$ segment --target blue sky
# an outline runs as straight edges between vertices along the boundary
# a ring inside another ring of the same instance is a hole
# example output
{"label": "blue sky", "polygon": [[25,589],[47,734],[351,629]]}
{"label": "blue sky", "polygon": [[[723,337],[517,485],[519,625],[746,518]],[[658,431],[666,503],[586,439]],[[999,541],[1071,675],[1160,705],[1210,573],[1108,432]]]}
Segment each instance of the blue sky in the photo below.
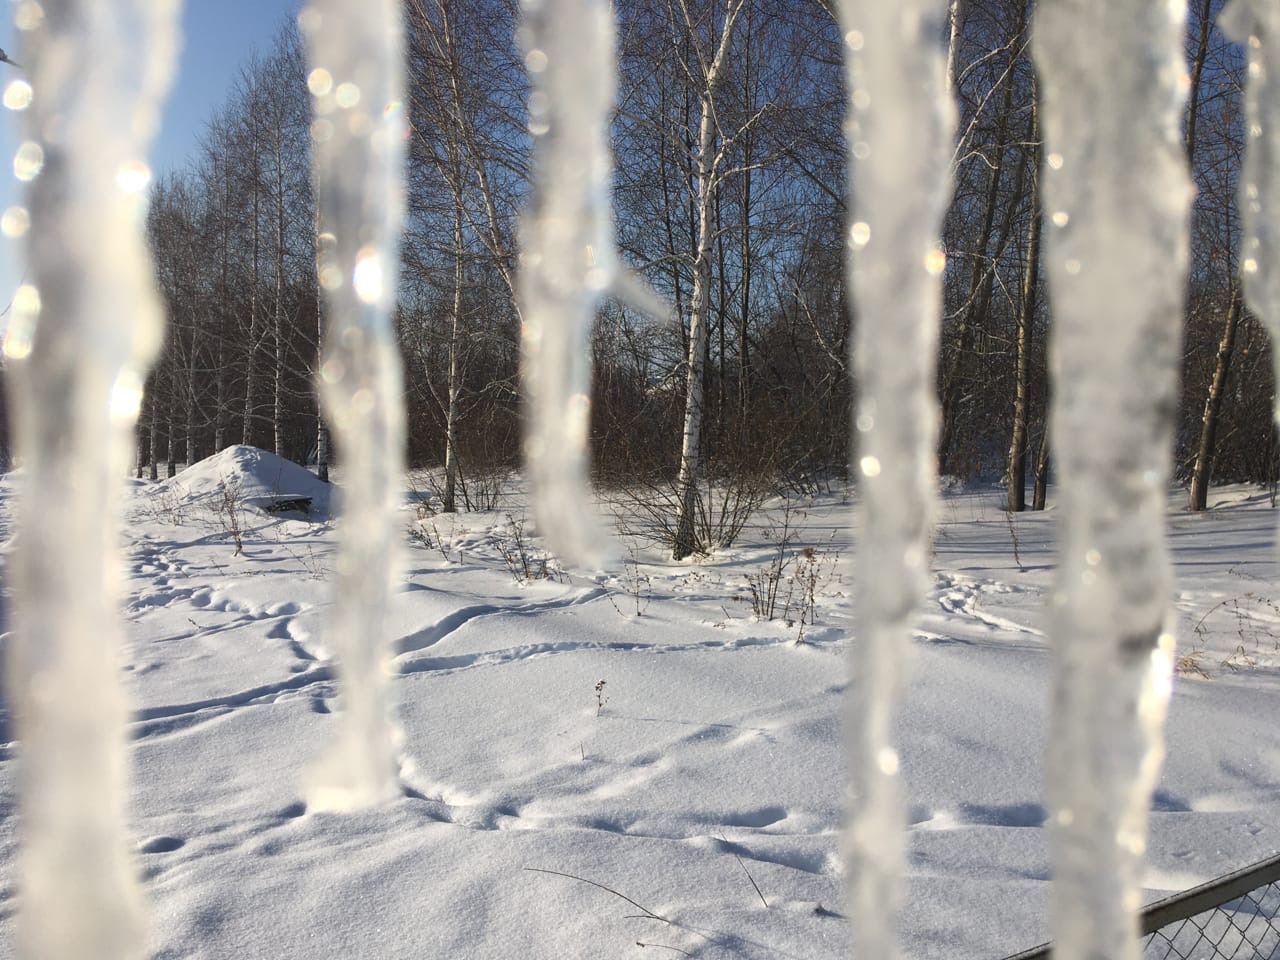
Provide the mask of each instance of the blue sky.
{"label": "blue sky", "polygon": [[[284,19],[296,14],[300,0],[186,0],[183,16],[184,47],[175,84],[165,111],[163,128],[152,151],[152,167],[161,172],[181,167],[192,153],[208,119],[225,99],[242,63],[253,49],[265,53]],[[0,174],[0,211],[21,202],[20,184],[13,178],[10,161],[20,140],[20,116],[0,108],[0,155],[5,159]],[[0,238],[0,309],[4,309],[22,275],[21,244]],[[21,63],[21,46],[10,18],[0,24],[0,46]],[[0,84],[8,81],[13,74],[10,68],[1,65]]]}
{"label": "blue sky", "polygon": [[187,0],[183,20],[185,40],[179,74],[165,113],[164,125],[154,152],[153,165],[159,172],[180,167],[192,151],[210,116],[224,101],[242,64],[252,50],[266,53],[284,18],[297,14],[299,0]]}

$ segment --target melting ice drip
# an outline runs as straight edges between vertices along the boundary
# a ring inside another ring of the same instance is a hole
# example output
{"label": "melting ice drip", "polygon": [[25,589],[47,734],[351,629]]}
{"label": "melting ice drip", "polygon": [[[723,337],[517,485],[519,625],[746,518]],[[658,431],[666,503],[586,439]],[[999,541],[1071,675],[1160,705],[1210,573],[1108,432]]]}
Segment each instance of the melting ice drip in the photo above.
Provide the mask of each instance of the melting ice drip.
{"label": "melting ice drip", "polygon": [[176,55],[178,2],[165,1],[21,0],[13,8],[24,45],[20,60],[30,68],[30,88],[9,87],[6,105],[31,103],[14,170],[27,183],[29,283],[19,291],[4,347],[9,362],[17,451],[23,470],[11,567],[15,605],[7,674],[21,748],[22,907],[18,936],[21,955],[42,960],[123,960],[144,954],[141,901],[123,827],[126,791],[125,706],[118,684],[120,508],[145,375],[161,344],[163,324],[143,230],[149,170],[144,161]]}
{"label": "melting ice drip", "polygon": [[858,956],[888,958],[898,956],[895,929],[903,876],[904,816],[891,728],[896,697],[903,684],[914,610],[925,593],[935,495],[937,408],[935,378],[944,258],[938,247],[940,227],[950,195],[949,156],[955,114],[945,90],[945,68],[938,41],[946,0],[843,0],[840,13],[847,46],[851,167],[850,267],[858,320],[854,353],[858,382],[855,446],[859,457],[857,639],[850,669],[853,680],[847,734],[855,796],[851,837],[854,866],[854,930]]}
{"label": "melting ice drip", "polygon": [[1189,246],[1190,180],[1180,134],[1186,88],[1183,54],[1185,5],[1164,0],[1041,0],[1035,21],[1035,54],[1040,73],[1045,137],[1044,208],[1049,221],[1044,244],[1053,317],[1051,434],[1055,437],[1059,484],[1058,564],[1050,615],[1054,665],[1047,785],[1053,835],[1055,956],[1070,959],[1104,956],[1132,960],[1140,955],[1135,916],[1141,897],[1140,875],[1150,797],[1163,757],[1162,729],[1170,687],[1174,643],[1170,618],[1171,577],[1164,528],[1181,357],[1181,332]]}
{"label": "melting ice drip", "polygon": [[[1248,79],[1245,97],[1248,136],[1240,181],[1243,289],[1250,307],[1265,323],[1274,345],[1280,343],[1280,5],[1271,0],[1233,0],[1220,14],[1220,24],[1233,38],[1247,46]],[[1280,383],[1280,349],[1273,347],[1273,360]],[[1280,424],[1280,391],[1277,395],[1276,420]]]}
{"label": "melting ice drip", "polygon": [[534,88],[529,102],[530,130],[535,137],[535,185],[532,209],[522,225],[519,288],[525,387],[532,417],[525,448],[539,530],[557,553],[578,561],[598,562],[607,547],[604,533],[585,510],[587,443],[590,409],[590,333],[597,305],[618,271],[608,196],[612,166],[607,126],[615,94],[613,13],[609,4],[598,0],[524,0],[526,65]]}
{"label": "melting ice drip", "polygon": [[[118,577],[114,531],[143,380],[161,337],[141,224],[147,169],[141,160],[173,62],[175,3],[143,0],[106,5],[88,0],[21,0],[15,7],[36,92],[16,170],[29,181],[31,283],[20,292],[4,347],[11,364],[17,443],[26,474],[12,566],[16,598],[9,678],[23,752],[23,954],[47,960],[138,957],[143,928],[123,833],[123,703],[114,683]],[[1137,956],[1133,921],[1147,795],[1158,768],[1172,644],[1167,625],[1168,567],[1162,535],[1191,193],[1177,131],[1182,104],[1181,11],[1165,0],[1042,0],[1037,30],[1047,144],[1046,207],[1055,226],[1045,243],[1055,312],[1053,430],[1058,440],[1062,513],[1060,578],[1054,606],[1056,669],[1050,788],[1055,826],[1057,956]],[[859,660],[853,665],[861,712],[849,725],[858,803],[853,830],[860,955],[892,958],[904,835],[889,722],[910,636],[910,614],[926,583],[936,421],[933,385],[942,258],[935,240],[946,201],[950,114],[936,39],[946,0],[841,0],[850,58],[852,182],[851,265],[860,320],[857,338],[861,549]],[[344,457],[344,518],[333,635],[342,659],[346,705],[342,740],[312,793],[317,807],[347,808],[388,796],[395,788],[395,756],[384,705],[383,626],[395,555],[391,508],[400,492],[403,429],[391,317],[401,199],[400,15],[393,0],[363,4],[318,0],[300,18],[310,41],[320,208],[319,271],[331,313],[323,396]],[[548,362],[531,385],[538,424],[530,454],[549,534],[589,555],[597,533],[557,514],[585,486],[586,338],[593,306],[620,278],[607,213],[609,158],[605,131],[613,93],[613,29],[604,0],[527,0],[539,156],[536,215],[526,224],[525,343]],[[1243,181],[1246,293],[1273,330],[1280,330],[1280,275],[1276,274],[1279,71],[1272,70],[1280,29],[1274,0],[1233,0],[1228,27],[1250,42],[1250,145]]]}
{"label": "melting ice drip", "polygon": [[318,273],[328,312],[328,328],[321,372],[321,396],[342,464],[341,517],[335,579],[335,610],[327,629],[340,663],[344,711],[338,739],[315,774],[307,798],[315,809],[348,810],[394,796],[397,789],[396,743],[386,705],[385,632],[399,542],[393,516],[403,490],[403,419],[400,370],[392,317],[397,286],[398,242],[404,204],[402,170],[406,119],[402,99],[402,34],[399,4],[392,0],[314,0],[298,18],[307,40],[315,115],[312,130],[321,234],[317,238]]}
{"label": "melting ice drip", "polygon": [[[1179,136],[1185,69],[1180,58],[1184,11],[1165,0],[1120,5],[1108,0],[1042,0],[1035,47],[1042,76],[1047,147],[1046,202],[1054,228],[1045,246],[1055,318],[1053,433],[1057,437],[1061,507],[1059,579],[1053,603],[1055,678],[1048,790],[1054,817],[1056,955],[1137,957],[1138,869],[1145,842],[1147,802],[1162,758],[1161,733],[1169,689],[1173,642],[1168,623],[1169,574],[1163,527],[1177,384],[1190,186]],[[940,55],[934,52],[943,3],[846,0],[842,7],[850,65],[852,184],[851,268],[859,319],[855,357],[860,389],[856,420],[861,487],[857,654],[853,668],[856,711],[849,724],[856,800],[853,829],[855,932],[860,956],[896,956],[893,926],[902,877],[902,814],[889,729],[914,607],[923,587],[932,503],[934,423],[933,376],[942,258],[933,247],[948,188],[942,152],[952,109],[942,96]]]}
{"label": "melting ice drip", "polygon": [[594,567],[610,554],[609,540],[586,505],[591,502],[587,477],[591,335],[598,303],[609,293],[661,321],[671,314],[639,280],[622,268],[616,248],[610,194],[613,163],[608,129],[616,91],[615,42],[612,5],[604,0],[523,0],[525,62],[534,89],[529,99],[530,130],[534,137],[534,187],[531,208],[522,225],[519,294],[522,325],[523,377],[531,415],[525,450],[539,528],[554,552],[571,561]]}

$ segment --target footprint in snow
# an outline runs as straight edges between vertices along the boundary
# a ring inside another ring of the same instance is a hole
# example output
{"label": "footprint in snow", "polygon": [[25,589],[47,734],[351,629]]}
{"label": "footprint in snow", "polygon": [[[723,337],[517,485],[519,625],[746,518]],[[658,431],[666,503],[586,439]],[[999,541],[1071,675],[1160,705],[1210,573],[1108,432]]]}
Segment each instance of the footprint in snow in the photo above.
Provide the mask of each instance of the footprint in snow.
{"label": "footprint in snow", "polygon": [[146,854],[156,854],[172,852],[185,846],[185,839],[169,836],[156,836],[143,841],[139,846],[140,852]]}

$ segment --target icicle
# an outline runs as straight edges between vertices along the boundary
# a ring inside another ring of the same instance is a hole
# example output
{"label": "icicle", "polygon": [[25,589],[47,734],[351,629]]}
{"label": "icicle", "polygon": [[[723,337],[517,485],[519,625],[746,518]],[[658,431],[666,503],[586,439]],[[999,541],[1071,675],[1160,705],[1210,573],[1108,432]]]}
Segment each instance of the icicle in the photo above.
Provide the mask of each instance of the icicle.
{"label": "icicle", "polygon": [[848,52],[852,204],[849,238],[856,321],[854,356],[859,391],[856,416],[859,551],[851,715],[848,726],[855,807],[852,829],[854,928],[857,956],[889,959],[898,955],[895,928],[902,887],[904,834],[898,758],[891,739],[894,704],[904,681],[914,611],[926,588],[935,497],[937,412],[935,375],[944,257],[939,248],[939,230],[950,194],[949,149],[955,112],[945,92],[945,66],[938,40],[947,10],[946,0],[842,0],[841,12]]}
{"label": "icicle", "polygon": [[1044,242],[1052,309],[1052,419],[1060,509],[1057,581],[1051,611],[1054,671],[1047,788],[1053,833],[1055,957],[1135,959],[1140,955],[1136,921],[1150,795],[1163,758],[1162,729],[1170,687],[1173,644],[1169,611],[1171,583],[1164,528],[1178,387],[1191,189],[1180,132],[1186,90],[1183,5],[1169,0],[1041,0],[1034,36],[1042,89],[1045,142],[1044,208],[1051,223]]}
{"label": "icicle", "polygon": [[163,320],[143,231],[149,170],[144,160],[170,80],[178,42],[176,0],[139,0],[106,5],[96,0],[22,0],[14,6],[31,80],[11,79],[3,101],[27,109],[26,137],[15,157],[15,173],[27,183],[29,283],[21,288],[3,345],[10,369],[21,484],[19,526],[13,556],[14,631],[10,638],[8,681],[21,748],[22,905],[17,938],[21,955],[40,960],[116,960],[144,955],[144,917],[126,832],[125,702],[120,689],[119,531],[123,483],[132,463],[132,440],[147,370],[161,345]]}
{"label": "icicle", "polygon": [[[1242,228],[1241,269],[1245,296],[1249,306],[1267,327],[1273,344],[1272,354],[1277,380],[1280,384],[1280,301],[1280,5],[1274,0],[1232,0],[1220,15],[1219,24],[1232,38],[1246,45],[1248,61],[1248,80],[1245,97],[1248,137],[1240,180],[1240,204]],[[1275,419],[1280,424],[1280,391],[1276,395]]]}
{"label": "icicle", "polygon": [[406,120],[402,98],[402,36],[399,4],[393,0],[314,0],[298,18],[307,39],[315,117],[312,128],[319,205],[324,229],[317,242],[318,274],[328,304],[328,331],[321,373],[321,394],[339,456],[341,513],[334,613],[328,629],[341,666],[343,709],[339,739],[314,776],[307,799],[316,809],[347,810],[378,802],[397,793],[396,744],[386,706],[386,618],[399,551],[394,512],[402,494],[404,432],[399,363],[392,316],[398,281],[398,241],[404,204],[402,174]]}
{"label": "icicle", "polygon": [[609,126],[616,87],[613,12],[607,0],[523,0],[525,62],[534,88],[529,100],[530,130],[534,137],[534,192],[531,210],[523,223],[519,289],[522,318],[523,371],[530,416],[525,449],[539,530],[557,554],[588,567],[600,564],[608,553],[608,540],[591,510],[587,472],[587,440],[590,414],[591,334],[597,306],[610,289],[651,313],[665,312],[641,286],[620,269],[614,238],[610,198],[612,167]]}

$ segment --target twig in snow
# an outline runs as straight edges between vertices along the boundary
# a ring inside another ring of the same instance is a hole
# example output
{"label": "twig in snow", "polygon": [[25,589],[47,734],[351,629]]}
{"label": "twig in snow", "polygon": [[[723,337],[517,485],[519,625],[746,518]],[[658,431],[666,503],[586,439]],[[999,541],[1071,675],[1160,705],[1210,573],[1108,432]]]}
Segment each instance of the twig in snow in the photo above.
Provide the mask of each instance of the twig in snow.
{"label": "twig in snow", "polygon": [[[756,882],[749,871],[741,857],[734,851],[730,849],[729,851],[735,858],[743,870],[766,910],[768,909],[768,904]],[[730,844],[721,832],[720,838],[727,848]]]}
{"label": "twig in snow", "polygon": [[691,958],[695,955],[682,949],[667,945],[637,941],[635,942],[638,947],[655,947],[672,951]]}
{"label": "twig in snow", "polygon": [[529,867],[523,867],[526,871],[542,873],[571,879],[591,885],[610,893],[629,903],[642,911],[643,918],[657,920],[670,924],[670,920],[657,914],[621,893],[600,883],[575,875],[548,869]]}

